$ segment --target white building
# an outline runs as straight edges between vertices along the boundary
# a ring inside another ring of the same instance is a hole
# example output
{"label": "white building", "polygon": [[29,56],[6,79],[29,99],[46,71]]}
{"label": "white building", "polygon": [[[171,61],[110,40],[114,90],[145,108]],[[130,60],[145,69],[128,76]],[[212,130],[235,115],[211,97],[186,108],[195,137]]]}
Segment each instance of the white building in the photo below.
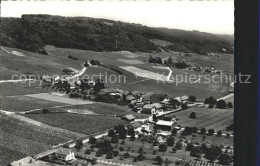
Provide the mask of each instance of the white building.
{"label": "white building", "polygon": [[65,148],[60,148],[56,151],[56,155],[59,160],[66,161],[70,161],[75,159],[74,153],[71,149]]}

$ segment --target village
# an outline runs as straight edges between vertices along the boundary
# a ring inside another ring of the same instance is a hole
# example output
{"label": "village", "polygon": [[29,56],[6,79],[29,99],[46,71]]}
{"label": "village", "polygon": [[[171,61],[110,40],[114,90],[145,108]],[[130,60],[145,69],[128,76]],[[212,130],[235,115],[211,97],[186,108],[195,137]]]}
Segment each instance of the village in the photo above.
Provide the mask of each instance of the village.
{"label": "village", "polygon": [[[127,106],[130,112],[127,115],[119,117],[128,123],[126,124],[118,125],[104,133],[76,139],[61,145],[56,146],[45,152],[10,163],[11,166],[29,165],[123,165],[127,166],[134,165],[150,165],[152,164],[159,165],[216,166],[232,164],[233,148],[232,143],[233,133],[225,133],[220,130],[215,130],[211,128],[207,130],[204,127],[198,126],[194,122],[194,126],[187,126],[187,122],[181,122],[180,118],[177,114],[192,109],[233,109],[233,102],[225,102],[226,98],[232,98],[232,94],[219,99],[215,99],[211,97],[206,98],[205,101],[196,101],[196,97],[184,95],[179,97],[172,98],[166,94],[154,93],[142,93],[138,91],[126,91],[114,88],[106,87],[101,79],[94,80],[84,80],[78,79],[73,86],[65,79],[59,79],[54,82],[52,88],[48,77],[44,77],[46,84],[42,87],[54,89],[61,95],[68,98],[73,98],[76,100],[83,100]],[[39,113],[46,114],[59,113],[46,109],[27,112],[29,114]],[[188,111],[185,116],[191,121],[196,120],[196,111]],[[133,116],[139,114],[145,114],[148,118],[139,119]],[[75,72],[70,77],[78,74],[81,72]],[[220,145],[219,142],[226,142]],[[91,65],[89,60],[87,64]]]}

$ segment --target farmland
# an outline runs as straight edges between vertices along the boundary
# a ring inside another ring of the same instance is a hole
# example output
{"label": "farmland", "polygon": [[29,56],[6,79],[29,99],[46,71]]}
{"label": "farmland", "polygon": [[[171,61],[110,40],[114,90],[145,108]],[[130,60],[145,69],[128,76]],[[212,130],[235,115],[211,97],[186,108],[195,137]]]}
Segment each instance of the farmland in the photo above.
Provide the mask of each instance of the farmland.
{"label": "farmland", "polygon": [[50,148],[50,146],[59,144],[75,138],[74,135],[71,135],[68,133],[57,132],[57,130],[51,130],[51,128],[47,128],[43,126],[39,126],[28,123],[24,121],[18,120],[17,118],[0,113],[0,124],[1,128],[0,133],[0,145],[1,153],[6,153],[5,155],[1,155],[0,162],[5,164],[13,160],[16,160],[28,155],[33,155],[46,150]]}
{"label": "farmland", "polygon": [[[172,115],[175,115],[178,120],[177,123],[183,127],[196,127],[199,129],[203,128],[210,129],[212,128],[216,131],[220,130],[224,133],[226,133],[226,127],[231,124],[233,123],[233,116],[234,112],[233,109],[218,109],[214,108],[212,109],[200,107],[195,107],[193,108],[192,108],[175,113]],[[195,112],[196,114],[196,118],[194,119],[190,119],[189,116],[191,112]]]}
{"label": "farmland", "polygon": [[148,118],[148,115],[143,114],[139,114],[131,111],[127,106],[121,106],[114,104],[104,103],[98,102],[94,102],[96,103],[83,105],[78,105],[68,106],[60,108],[54,108],[51,110],[55,110],[60,109],[72,112],[79,113],[83,113],[81,114],[88,113],[88,112],[94,114],[92,113],[99,115],[115,116],[120,117],[128,114],[132,114],[133,115],[137,118]]}
{"label": "farmland", "polygon": [[54,102],[50,101],[33,98],[20,95],[22,96],[14,96],[4,97],[0,97],[1,101],[0,108],[7,111],[18,112],[31,110],[35,109],[46,108],[56,106],[61,106],[66,104]]}
{"label": "farmland", "polygon": [[[0,159],[6,162],[19,158],[25,155],[35,154],[41,151],[48,149],[50,145],[61,143],[76,137],[72,135],[60,132],[57,135],[51,128],[51,126],[62,129],[67,129],[66,132],[75,132],[88,135],[104,132],[118,124],[124,124],[128,123],[119,118],[124,115],[132,114],[137,118],[147,118],[147,115],[130,112],[128,107],[111,104],[99,103],[85,104],[89,101],[80,101],[82,105],[76,105],[76,100],[47,94],[54,91],[52,88],[41,88],[39,80],[29,85],[29,80],[25,83],[0,83],[0,89],[1,109],[8,111],[17,112],[43,108],[69,110],[75,114],[70,113],[54,114],[28,114],[24,116],[32,120],[38,121],[41,125],[49,125],[48,129],[37,128],[40,126],[18,121],[18,123],[11,117],[5,115],[1,115],[1,123],[5,125],[0,129],[7,139],[3,140],[1,145],[3,149],[11,151],[16,157],[5,159]],[[116,88],[128,91],[138,91],[144,93],[150,92],[167,94],[171,97],[195,95],[198,101],[203,101],[210,96],[217,98],[228,94],[231,88],[229,83],[203,83],[203,81],[195,83],[186,82],[178,84],[158,82],[154,80],[138,77],[135,74],[118,67],[121,66],[131,66],[143,70],[162,74],[167,76],[169,72],[161,65],[147,64],[149,53],[140,52],[132,53],[127,51],[105,52],[98,52],[74,49],[58,48],[51,46],[44,47],[48,51],[48,55],[43,55],[22,50],[4,47],[10,51],[17,51],[26,56],[19,56],[12,55],[0,50],[1,76],[1,80],[7,80],[11,79],[13,74],[23,74],[27,75],[34,74],[41,76],[44,74],[62,74],[62,70],[70,66],[80,71],[82,62],[92,59],[99,60],[104,66],[92,67],[88,67],[85,73],[90,76],[95,75],[125,75],[126,81],[112,83],[107,81],[104,86]],[[225,127],[232,123],[233,119],[233,110],[227,109],[223,110],[202,108],[192,108],[175,113],[179,124],[183,127],[187,126],[201,128],[213,128],[226,134]],[[192,63],[208,66],[209,64],[221,69],[226,73],[233,73],[232,68],[233,56],[228,54],[222,55],[221,59],[195,54],[190,57],[179,56],[177,53],[163,51],[153,56],[159,56],[162,58],[172,57],[176,59],[185,59]],[[171,68],[173,76],[179,75],[186,76],[194,75],[198,76],[204,73],[202,73],[181,69]],[[174,158],[189,156],[183,151],[179,151]],[[196,112],[197,118],[192,120],[188,118],[190,112]],[[75,57],[79,60],[68,59],[68,55]],[[202,137],[198,135],[194,140],[200,141]],[[90,113],[90,115],[81,115],[75,113],[85,113]],[[207,138],[208,142],[212,143],[212,138]],[[56,106],[64,106],[61,108],[50,108]],[[219,138],[214,142],[221,142]],[[136,144],[136,148],[142,145]],[[95,80],[97,76],[91,79]],[[210,73],[210,77],[214,76]]]}
{"label": "farmland", "polygon": [[89,135],[104,131],[113,127],[118,124],[125,124],[127,123],[119,118],[118,118],[106,116],[86,115],[70,114],[40,114],[42,115],[36,114],[27,114],[26,117],[45,123],[53,126],[77,132]]}

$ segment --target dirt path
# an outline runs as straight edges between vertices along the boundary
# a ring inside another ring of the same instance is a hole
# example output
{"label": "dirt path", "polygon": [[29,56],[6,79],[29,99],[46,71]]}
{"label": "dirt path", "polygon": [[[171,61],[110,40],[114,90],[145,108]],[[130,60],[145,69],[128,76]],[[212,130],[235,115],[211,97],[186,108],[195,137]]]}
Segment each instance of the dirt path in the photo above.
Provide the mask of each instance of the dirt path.
{"label": "dirt path", "polygon": [[35,79],[21,79],[19,80],[0,80],[0,83],[13,83],[22,82],[34,80]]}

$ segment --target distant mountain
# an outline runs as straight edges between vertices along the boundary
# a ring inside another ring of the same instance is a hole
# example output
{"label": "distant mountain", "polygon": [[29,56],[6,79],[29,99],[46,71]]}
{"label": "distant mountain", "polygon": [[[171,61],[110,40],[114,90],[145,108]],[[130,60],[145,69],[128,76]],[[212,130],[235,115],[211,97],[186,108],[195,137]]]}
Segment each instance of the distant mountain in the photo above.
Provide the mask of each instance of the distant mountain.
{"label": "distant mountain", "polygon": [[41,52],[41,51],[45,45],[52,45],[63,48],[73,48],[100,51],[110,51],[125,50],[134,52],[138,51],[149,52],[159,52],[161,48],[149,39],[157,39],[172,43],[162,48],[167,51],[174,51],[191,52],[203,54],[210,52],[221,52],[224,47],[227,53],[233,53],[233,41],[231,36],[225,35],[216,35],[208,33],[161,28],[153,28],[136,24],[127,23],[104,19],[97,19],[85,17],[66,17],[46,15],[24,15],[20,18],[1,18],[0,27],[0,44],[5,46],[18,48],[34,52]]}

